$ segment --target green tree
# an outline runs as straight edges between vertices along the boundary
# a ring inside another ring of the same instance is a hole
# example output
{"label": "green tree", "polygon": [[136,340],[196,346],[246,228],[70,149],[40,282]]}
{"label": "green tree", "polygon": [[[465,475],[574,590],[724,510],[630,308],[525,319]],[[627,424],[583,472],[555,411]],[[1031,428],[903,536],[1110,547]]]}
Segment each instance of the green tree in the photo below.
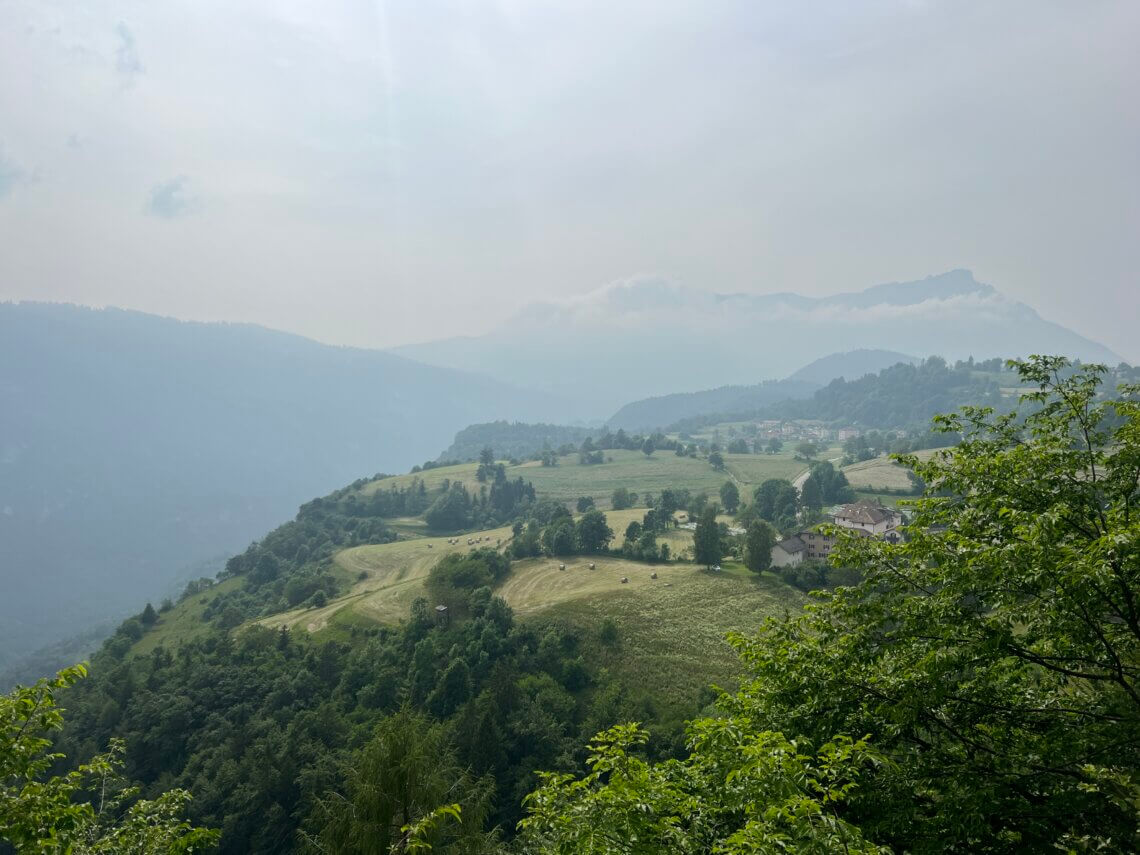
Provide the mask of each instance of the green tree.
{"label": "green tree", "polygon": [[545,528],[542,535],[543,545],[549,554],[560,556],[565,556],[575,554],[579,548],[575,526],[573,520],[568,517],[563,517]]}
{"label": "green tree", "polygon": [[656,449],[656,446],[652,438],[646,438],[641,446],[641,450],[647,457],[652,455]]}
{"label": "green tree", "polygon": [[62,776],[47,777],[48,770],[64,756],[50,751],[53,733],[63,728],[64,720],[56,701],[57,693],[73,685],[87,673],[83,665],[61,671],[55,678],[41,680],[31,687],[18,687],[0,698],[0,841],[6,841],[19,852],[82,855],[129,853],[156,855],[204,851],[213,847],[218,835],[214,831],[193,827],[182,818],[191,797],[185,790],[171,790],[152,800],[137,800],[138,789],[125,785],[120,776],[125,748],[121,741],[113,741],[110,750]]}
{"label": "green tree", "polygon": [[833,553],[834,564],[859,569],[865,580],[827,595],[800,617],[771,624],[754,640],[737,639],[757,690],[739,709],[757,721],[813,742],[836,732],[865,734],[898,765],[884,766],[866,779],[847,816],[867,834],[901,852],[1140,851],[1140,610],[1140,492],[1140,388],[1127,386],[1115,400],[1100,398],[1098,365],[1073,369],[1064,359],[1039,357],[1015,364],[1023,386],[1035,387],[1017,413],[995,415],[990,409],[969,408],[936,420],[941,429],[963,435],[962,443],[926,462],[901,456],[932,489],[912,505],[906,540],[894,545],[875,538],[845,538]]}
{"label": "green tree", "polygon": [[148,628],[154,625],[158,619],[158,615],[152,604],[148,602],[145,607],[139,618],[142,624]]}
{"label": "green tree", "polygon": [[476,471],[476,477],[479,482],[486,482],[491,475],[495,467],[495,460],[493,448],[486,446],[481,449],[479,460],[479,464]]}
{"label": "green tree", "polygon": [[860,773],[876,759],[864,742],[836,739],[814,750],[776,734],[756,731],[746,718],[727,716],[695,722],[690,726],[691,753],[686,759],[650,764],[635,753],[647,743],[649,735],[635,724],[619,725],[595,737],[590,746],[589,772],[579,780],[568,774],[543,773],[541,786],[525,800],[528,814],[520,825],[524,852],[630,855],[729,853],[847,853],[851,855],[877,855],[887,850],[866,841],[857,829],[841,818],[836,810],[853,792]]}
{"label": "green tree", "polygon": [[632,507],[636,499],[636,494],[631,493],[626,487],[618,487],[613,492],[611,498],[611,507],[615,510],[623,510]]}
{"label": "green tree", "polygon": [[576,532],[578,545],[582,552],[592,553],[604,551],[615,534],[608,525],[605,514],[597,510],[591,510],[584,514],[578,521],[576,525]]}
{"label": "green tree", "polygon": [[767,446],[768,453],[773,454],[777,454],[781,452],[783,448],[783,441],[778,437],[773,436],[769,440]]}
{"label": "green tree", "polygon": [[576,504],[576,508],[579,513],[584,513],[594,508],[596,503],[592,497],[582,496],[577,499]]}
{"label": "green tree", "polygon": [[774,524],[784,520],[794,519],[799,501],[799,495],[792,483],[784,479],[768,479],[755,489],[753,496],[753,503],[757,513],[760,517]]}
{"label": "green tree", "polygon": [[719,490],[722,505],[727,513],[731,514],[735,514],[739,508],[740,498],[739,489],[733,481],[726,481]]}
{"label": "green tree", "polygon": [[719,471],[723,470],[725,466],[725,462],[723,456],[720,451],[713,450],[708,457],[708,461],[713,468]]}
{"label": "green tree", "polygon": [[810,476],[804,481],[800,496],[800,503],[805,508],[813,510],[819,510],[824,502],[819,480],[814,477]]}
{"label": "green tree", "polygon": [[720,528],[716,519],[716,506],[709,506],[702,511],[696,525],[694,533],[694,558],[695,562],[709,568],[719,563],[723,554]]}
{"label": "green tree", "polygon": [[760,573],[770,568],[771,564],[771,551],[776,541],[775,533],[771,526],[763,520],[757,519],[751,522],[746,531],[744,561],[749,570],[755,573]]}
{"label": "green tree", "polygon": [[306,850],[324,855],[385,855],[421,850],[454,855],[493,851],[493,840],[481,828],[488,811],[492,787],[489,779],[474,779],[459,766],[444,726],[405,707],[380,723],[372,738],[348,765],[349,773],[344,792],[331,792],[319,800],[301,837]]}
{"label": "green tree", "polygon": [[819,446],[813,441],[805,441],[798,443],[795,449],[797,456],[810,460],[816,456],[819,452]]}

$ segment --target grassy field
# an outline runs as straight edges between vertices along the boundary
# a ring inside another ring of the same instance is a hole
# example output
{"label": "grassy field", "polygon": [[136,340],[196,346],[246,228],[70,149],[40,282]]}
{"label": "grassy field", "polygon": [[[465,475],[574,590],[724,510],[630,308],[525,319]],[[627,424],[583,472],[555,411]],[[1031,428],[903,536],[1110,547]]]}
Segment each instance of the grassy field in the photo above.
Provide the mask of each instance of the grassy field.
{"label": "grassy field", "polygon": [[359,489],[360,494],[368,497],[380,489],[388,489],[392,487],[407,488],[417,479],[422,480],[428,490],[438,489],[444,480],[463,483],[469,490],[477,491],[480,485],[475,476],[479,464],[473,463],[466,463],[452,466],[440,467],[416,473],[393,476],[369,482]]}
{"label": "grassy field", "polygon": [[607,462],[588,466],[578,464],[576,456],[562,457],[557,467],[543,467],[539,462],[528,462],[515,467],[508,467],[507,473],[510,478],[520,477],[532,482],[540,497],[570,502],[580,496],[592,496],[600,507],[608,507],[612,491],[621,486],[638,493],[643,498],[646,493],[658,494],[665,488],[687,488],[696,493],[704,491],[714,495],[726,479],[725,474],[715,470],[704,460],[677,456],[671,452],[660,451],[649,457],[639,451],[611,450],[605,452]]}
{"label": "grassy field", "polygon": [[160,613],[158,621],[133,647],[133,652],[139,655],[147,655],[160,645],[164,646],[167,650],[174,650],[179,644],[207,634],[213,625],[202,620],[202,616],[208,603],[219,594],[226,593],[241,586],[242,578],[230,578],[197,595],[184,599],[168,612]]}
{"label": "grassy field", "polygon": [[[648,493],[658,494],[666,488],[687,488],[694,494],[705,492],[714,498],[725,480],[734,480],[746,496],[753,488],[769,478],[793,479],[807,469],[805,462],[794,459],[792,450],[773,455],[725,454],[726,471],[716,471],[703,459],[679,457],[669,451],[660,451],[649,457],[639,451],[606,450],[606,463],[584,466],[579,464],[576,455],[560,457],[558,466],[544,467],[537,460],[506,467],[510,479],[521,477],[533,484],[539,497],[570,503],[582,496],[592,497],[600,508],[607,508],[614,489],[624,486],[643,497]],[[438,488],[445,479],[463,484],[474,492],[481,486],[475,477],[476,464],[461,464],[428,470],[420,473],[395,476],[371,482],[361,488],[360,493],[367,496],[380,489],[409,486],[416,478],[421,478],[429,490]],[[424,534],[423,524],[413,520],[398,520],[393,522],[402,533]],[[819,456],[826,459],[839,453],[839,449],[829,449]]]}
{"label": "grassy field", "polygon": [[[791,481],[810,467],[801,460],[795,460],[793,451],[784,451],[778,454],[728,454],[724,455],[727,472],[736,478],[738,485],[747,485],[753,488],[772,478],[779,478]],[[836,455],[841,450],[829,448],[819,454],[819,459],[825,460]]]}
{"label": "grassy field", "polygon": [[[852,487],[857,491],[877,492],[883,490],[909,490],[912,486],[907,476],[907,470],[887,457],[879,457],[871,460],[858,462],[842,469]],[[928,459],[935,454],[937,450],[923,450],[915,454],[921,459]]]}
{"label": "grassy field", "polygon": [[410,607],[415,598],[423,594],[423,583],[431,567],[444,555],[456,552],[466,552],[474,547],[467,544],[467,539],[484,539],[478,546],[494,545],[511,537],[510,527],[460,536],[456,545],[450,545],[447,537],[418,538],[386,544],[361,546],[341,551],[334,558],[335,564],[344,577],[354,581],[349,591],[320,608],[300,608],[261,619],[256,623],[271,627],[303,628],[310,632],[317,632],[327,627],[333,616],[347,608],[357,618],[374,623],[394,624],[408,617]]}
{"label": "grassy field", "polygon": [[[712,574],[685,564],[657,569],[659,580],[649,580],[647,568],[638,564],[639,569],[627,573],[631,583],[612,589],[612,579],[589,583],[600,587],[597,593],[569,598],[540,611],[528,612],[528,620],[576,627],[584,631],[589,641],[585,654],[619,678],[624,686],[653,698],[664,718],[688,715],[703,690],[714,684],[728,689],[735,685],[741,673],[740,662],[724,638],[729,631],[755,632],[766,618],[800,610],[807,597],[768,574],[756,577],[739,567]],[[619,642],[611,647],[597,641],[602,624],[611,619],[618,629]],[[611,572],[600,563],[594,574]]]}

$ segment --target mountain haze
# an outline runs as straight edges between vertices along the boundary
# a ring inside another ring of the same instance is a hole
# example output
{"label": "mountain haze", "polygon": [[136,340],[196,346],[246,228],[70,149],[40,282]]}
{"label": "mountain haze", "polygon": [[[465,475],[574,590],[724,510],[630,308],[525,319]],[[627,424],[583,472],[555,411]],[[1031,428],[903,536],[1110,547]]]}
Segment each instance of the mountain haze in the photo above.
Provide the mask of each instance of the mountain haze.
{"label": "mountain haze", "polygon": [[462,426],[498,417],[539,418],[545,415],[544,397],[477,376],[420,364],[388,353],[327,346],[296,336],[249,325],[187,323],[140,313],[42,304],[0,304],[0,587],[0,668],[13,657],[139,607],[140,601],[165,595],[182,568],[234,552],[294,512],[300,503],[344,483],[380,471],[406,471],[411,464],[435,456]]}
{"label": "mountain haze", "polygon": [[1063,353],[1085,360],[1118,362],[1120,358],[1105,347],[1062,326],[1042,319],[1030,306],[1006,298],[992,286],[977,281],[969,270],[955,270],[918,281],[882,284],[860,291],[813,299],[795,294],[717,294],[654,278],[641,277],[619,282],[566,301],[533,304],[489,334],[399,347],[394,352],[431,364],[477,371],[557,393],[575,401],[579,419],[605,418],[636,395],[655,396],[784,377],[812,360],[839,351],[874,348],[919,355],[939,354],[949,359],[995,354]]}

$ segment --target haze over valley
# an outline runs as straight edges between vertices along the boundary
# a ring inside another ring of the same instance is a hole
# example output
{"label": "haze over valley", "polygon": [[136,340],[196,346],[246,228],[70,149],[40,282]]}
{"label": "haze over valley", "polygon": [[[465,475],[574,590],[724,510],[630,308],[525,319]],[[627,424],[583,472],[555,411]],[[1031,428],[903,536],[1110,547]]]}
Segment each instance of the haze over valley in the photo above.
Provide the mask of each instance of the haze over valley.
{"label": "haze over valley", "polygon": [[886,0],[746,2],[419,0],[409,3],[0,0],[0,855],[756,855],[1135,854],[1140,848],[1140,153],[1140,4],[1126,0]]}

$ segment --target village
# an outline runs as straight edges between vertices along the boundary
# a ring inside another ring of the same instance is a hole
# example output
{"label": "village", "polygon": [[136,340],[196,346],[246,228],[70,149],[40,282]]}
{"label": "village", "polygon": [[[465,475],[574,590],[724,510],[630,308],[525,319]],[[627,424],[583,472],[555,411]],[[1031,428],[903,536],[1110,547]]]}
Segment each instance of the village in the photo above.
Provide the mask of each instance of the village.
{"label": "village", "polygon": [[[837,506],[829,517],[835,526],[860,536],[881,538],[895,544],[901,540],[900,528],[904,520],[903,514],[895,508],[866,500]],[[805,529],[784,538],[776,543],[771,549],[771,566],[775,568],[794,567],[805,561],[826,561],[838,538],[834,535],[811,529]]]}

